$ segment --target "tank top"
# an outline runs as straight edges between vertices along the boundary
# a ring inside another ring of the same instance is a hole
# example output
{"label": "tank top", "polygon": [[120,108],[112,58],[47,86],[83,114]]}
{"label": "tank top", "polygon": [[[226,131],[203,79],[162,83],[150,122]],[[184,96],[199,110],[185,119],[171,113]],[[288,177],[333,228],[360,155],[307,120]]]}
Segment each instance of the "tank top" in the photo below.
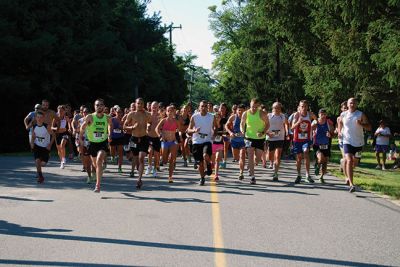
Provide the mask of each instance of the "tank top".
{"label": "tank top", "polygon": [[301,142],[310,141],[311,139],[311,121],[310,114],[308,111],[306,116],[299,115],[301,116],[303,120],[294,130],[294,139],[292,139],[296,142]]}
{"label": "tank top", "polygon": [[206,142],[211,142],[211,138],[213,133],[212,127],[213,129],[213,123],[214,117],[212,114],[208,113],[204,116],[201,115],[201,113],[196,113],[192,118],[194,121],[194,125],[196,128],[200,128],[200,132],[198,133],[194,133],[192,137],[193,144],[202,144]]}
{"label": "tank top", "polygon": [[[241,133],[240,126],[241,122],[241,118],[237,115],[235,115],[235,118],[233,124],[233,132],[234,134],[238,134]],[[242,142],[244,141],[244,137],[240,136],[234,136],[236,137],[232,138],[232,141],[237,142]]]}
{"label": "tank top", "polygon": [[285,120],[285,116],[284,114],[276,115],[278,114],[269,113],[268,116],[270,125],[269,127],[269,131],[272,132],[273,136],[269,137],[268,141],[283,141],[285,137],[285,126],[284,128]]}
{"label": "tank top", "polygon": [[364,138],[363,127],[356,122],[357,120],[361,120],[362,115],[362,111],[357,110],[353,112],[348,111],[344,111],[341,115],[343,124],[342,134],[343,138],[343,144],[348,144],[355,147],[360,147],[364,145]]}
{"label": "tank top", "polygon": [[58,128],[62,129],[66,129],[67,127],[67,121],[65,117],[62,119],[60,119],[60,127]]}
{"label": "tank top", "polygon": [[112,139],[118,139],[124,137],[124,134],[122,130],[122,126],[118,120],[117,118],[113,117],[112,119],[113,131],[111,135]]}
{"label": "tank top", "polygon": [[171,121],[168,119],[166,119],[163,125],[163,126],[162,130],[166,131],[170,131],[175,132],[177,130],[178,126],[177,122],[176,121],[176,120]]}
{"label": "tank top", "polygon": [[35,135],[35,137],[34,144],[40,147],[46,147],[49,145],[50,141],[50,135],[48,132],[47,128],[47,124],[44,123],[40,126],[36,124],[33,127],[33,131]]}
{"label": "tank top", "polygon": [[328,145],[329,143],[329,137],[326,136],[327,132],[329,132],[329,126],[327,120],[324,124],[316,123],[317,126],[314,137],[314,144],[317,145]]}
{"label": "tank top", "polygon": [[104,114],[102,118],[98,118],[96,114],[97,113],[92,113],[92,118],[93,122],[87,128],[87,137],[90,142],[97,143],[103,142],[107,140],[108,136],[108,124],[107,119],[108,121],[108,116]]}
{"label": "tank top", "polygon": [[264,121],[260,118],[260,112],[258,109],[255,114],[251,114],[250,110],[247,112],[246,119],[246,129],[245,136],[246,138],[257,139],[263,139],[265,138],[265,134],[259,137],[257,134],[264,131],[265,129],[265,125]]}

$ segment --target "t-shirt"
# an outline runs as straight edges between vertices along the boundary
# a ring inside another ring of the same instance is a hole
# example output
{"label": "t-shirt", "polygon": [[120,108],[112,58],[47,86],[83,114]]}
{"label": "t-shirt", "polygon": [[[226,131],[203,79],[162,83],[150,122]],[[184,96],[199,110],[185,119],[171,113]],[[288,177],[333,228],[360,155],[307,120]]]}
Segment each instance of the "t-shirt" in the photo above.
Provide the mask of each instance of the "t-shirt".
{"label": "t-shirt", "polygon": [[384,128],[380,127],[376,130],[375,134],[379,134],[378,133],[385,135],[385,136],[378,135],[376,138],[376,144],[379,145],[389,145],[390,138],[391,132],[388,126]]}

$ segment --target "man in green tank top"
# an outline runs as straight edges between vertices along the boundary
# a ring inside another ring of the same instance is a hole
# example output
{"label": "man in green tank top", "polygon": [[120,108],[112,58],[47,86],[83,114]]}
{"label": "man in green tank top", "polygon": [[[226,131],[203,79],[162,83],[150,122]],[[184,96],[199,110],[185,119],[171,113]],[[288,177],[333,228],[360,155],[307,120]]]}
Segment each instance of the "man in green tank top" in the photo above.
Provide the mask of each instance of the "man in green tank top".
{"label": "man in green tank top", "polygon": [[256,156],[258,161],[261,159],[262,154],[264,150],[264,142],[267,130],[269,129],[269,123],[268,114],[264,111],[260,110],[260,104],[259,99],[253,98],[250,103],[250,109],[249,109],[243,113],[241,121],[241,132],[244,133],[245,139],[245,145],[247,150],[249,162],[248,161],[249,170],[251,178],[251,184],[255,184],[256,182],[254,171],[254,156]]}
{"label": "man in green tank top", "polygon": [[94,192],[99,193],[100,191],[100,185],[103,172],[103,166],[106,156],[108,149],[108,143],[111,139],[112,128],[111,117],[110,117],[104,113],[104,107],[105,107],[103,99],[97,99],[94,104],[95,112],[86,116],[80,130],[79,139],[81,143],[80,145],[83,146],[83,135],[86,129],[87,138],[90,142],[89,146],[88,151],[91,157],[92,163],[96,170],[96,186]]}

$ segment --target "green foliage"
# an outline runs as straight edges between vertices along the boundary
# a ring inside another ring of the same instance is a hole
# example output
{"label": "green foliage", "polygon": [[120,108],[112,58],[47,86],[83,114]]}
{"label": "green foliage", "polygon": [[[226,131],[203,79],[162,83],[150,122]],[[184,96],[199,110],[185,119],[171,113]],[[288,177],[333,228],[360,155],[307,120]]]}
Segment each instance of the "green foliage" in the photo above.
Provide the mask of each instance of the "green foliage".
{"label": "green foliage", "polygon": [[[15,125],[15,119],[20,123],[25,115],[31,110],[33,105],[46,97],[54,105],[62,103],[70,103],[75,107],[83,103],[90,104],[97,97],[103,97],[108,105],[117,104],[125,106],[132,102],[136,86],[140,96],[148,100],[173,101],[179,103],[183,101],[187,92],[183,66],[179,65],[180,58],[172,56],[168,42],[164,36],[165,30],[161,25],[160,16],[146,16],[146,1],[132,0],[61,0],[57,1],[31,0],[0,0],[0,56],[2,60],[0,66],[0,92],[10,106],[19,105],[20,109],[10,125]],[[0,149],[10,149],[5,146]]]}
{"label": "green foliage", "polygon": [[260,97],[266,104],[278,99],[287,106],[294,106],[298,100],[306,97],[313,100],[333,114],[338,113],[340,103],[349,97],[356,96],[360,101],[360,108],[375,116],[383,114],[394,120],[399,111],[400,89],[400,8],[399,1],[383,1],[307,0],[303,1],[275,0],[251,0],[239,6],[235,0],[226,1],[220,10],[214,7],[210,9],[211,28],[218,39],[213,48],[217,58],[213,65],[218,73],[220,91],[232,102],[254,96]]}

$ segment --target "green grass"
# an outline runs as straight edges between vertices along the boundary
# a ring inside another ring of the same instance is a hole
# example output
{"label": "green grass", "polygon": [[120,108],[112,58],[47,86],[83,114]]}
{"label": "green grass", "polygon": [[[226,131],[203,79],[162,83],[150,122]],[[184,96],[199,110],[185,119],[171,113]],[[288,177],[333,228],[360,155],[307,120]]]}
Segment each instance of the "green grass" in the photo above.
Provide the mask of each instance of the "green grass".
{"label": "green grass", "polygon": [[[362,157],[360,165],[355,169],[354,176],[354,183],[364,189],[390,196],[391,198],[400,199],[400,173],[399,168],[395,170],[391,169],[393,165],[393,161],[387,161],[386,164],[387,170],[385,171],[375,169],[377,163],[372,146],[370,144],[365,146],[362,153]],[[328,170],[334,175],[344,179],[344,175],[340,172],[339,163],[341,156],[340,150],[337,145],[337,140],[334,140],[332,147],[332,152],[331,163],[336,163]]]}

